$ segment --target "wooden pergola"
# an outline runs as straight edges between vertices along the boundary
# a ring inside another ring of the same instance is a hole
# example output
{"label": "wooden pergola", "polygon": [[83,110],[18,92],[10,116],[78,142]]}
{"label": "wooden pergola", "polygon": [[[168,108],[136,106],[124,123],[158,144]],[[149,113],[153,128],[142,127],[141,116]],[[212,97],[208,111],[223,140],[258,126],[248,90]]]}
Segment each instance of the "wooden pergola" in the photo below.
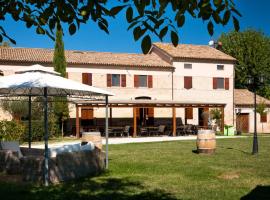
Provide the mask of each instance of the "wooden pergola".
{"label": "wooden pergola", "polygon": [[[219,103],[214,103],[192,102],[188,102],[176,101],[168,100],[170,101],[158,100],[111,100],[108,105],[109,108],[133,108],[133,137],[137,137],[137,109],[135,108],[171,108],[172,110],[172,135],[176,137],[176,127],[177,129],[176,120],[176,108],[220,108],[221,110],[222,115],[221,124],[221,130],[225,129],[224,128],[224,108],[227,104]],[[81,100],[78,100],[74,102],[76,106],[76,135],[78,136],[80,131],[79,116],[79,108],[97,108],[106,107],[106,103],[103,101],[93,101],[89,102]]]}

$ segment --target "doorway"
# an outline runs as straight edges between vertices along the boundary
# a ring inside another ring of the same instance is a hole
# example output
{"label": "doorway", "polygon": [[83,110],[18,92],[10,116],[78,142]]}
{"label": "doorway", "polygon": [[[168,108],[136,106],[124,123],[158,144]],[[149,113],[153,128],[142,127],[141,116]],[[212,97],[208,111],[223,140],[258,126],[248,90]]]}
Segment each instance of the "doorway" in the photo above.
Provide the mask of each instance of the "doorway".
{"label": "doorway", "polygon": [[209,110],[209,108],[198,108],[198,113],[199,117],[198,115],[199,123],[199,127],[204,128],[206,128],[207,130],[208,126]]}
{"label": "doorway", "polygon": [[249,113],[239,113],[241,114],[237,114],[236,117],[236,127],[238,133],[238,131],[241,132],[248,133],[249,131]]}
{"label": "doorway", "polygon": [[137,124],[140,126],[150,126],[154,125],[154,108],[137,108]]}

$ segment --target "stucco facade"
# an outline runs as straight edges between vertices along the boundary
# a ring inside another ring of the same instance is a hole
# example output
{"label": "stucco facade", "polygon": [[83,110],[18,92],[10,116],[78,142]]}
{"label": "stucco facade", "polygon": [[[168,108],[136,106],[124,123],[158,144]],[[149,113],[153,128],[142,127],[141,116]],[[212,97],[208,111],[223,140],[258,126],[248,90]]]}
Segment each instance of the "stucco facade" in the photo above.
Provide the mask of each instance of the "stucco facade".
{"label": "stucco facade", "polygon": [[[104,64],[84,63],[80,64],[76,63],[72,63],[72,55],[69,51],[68,65],[67,70],[68,78],[80,82],[84,81],[82,73],[87,73],[91,74],[91,81],[93,86],[105,89],[116,94],[109,99],[111,100],[133,100],[138,97],[144,96],[152,100],[179,101],[185,102],[215,103],[225,104],[224,116],[225,124],[233,125],[234,117],[233,99],[234,89],[234,60],[225,62],[220,58],[212,59],[191,58],[187,60],[183,59],[177,59],[163,51],[157,51],[153,47],[148,56],[149,57],[153,56],[151,63],[149,65],[143,66],[144,63],[134,63],[131,65],[113,64]],[[36,63],[52,68],[51,60],[45,63],[35,61],[31,62],[17,61],[7,61],[3,62],[0,57],[0,69],[7,75],[11,74],[18,69]],[[127,119],[132,123],[133,113],[133,108],[112,108],[110,115],[113,119]],[[199,124],[199,108],[193,108],[193,118],[185,121],[185,108],[176,108],[176,117],[189,124]],[[154,108],[154,119],[168,119],[170,122],[173,114],[171,108]],[[108,74],[114,74],[125,75],[125,86],[120,85],[116,87],[107,85]],[[141,87],[135,86],[135,76],[142,75],[151,76],[151,87]],[[217,77],[228,79],[228,88],[218,89],[213,88],[213,78]],[[104,108],[93,108],[93,115],[94,119],[104,118],[105,114]],[[189,89],[185,89],[185,85],[184,76],[192,77],[192,87]],[[70,103],[70,118],[76,118],[76,110],[74,105]],[[186,64],[191,64],[192,68],[187,69],[183,66]],[[218,70],[216,65],[223,65],[223,70]],[[158,66],[159,62],[166,63],[165,67]],[[159,58],[161,60],[156,60],[157,66],[154,62],[155,58]],[[206,49],[211,52],[213,50],[208,48]],[[134,55],[127,55],[128,58]],[[79,115],[81,118],[81,111]]]}

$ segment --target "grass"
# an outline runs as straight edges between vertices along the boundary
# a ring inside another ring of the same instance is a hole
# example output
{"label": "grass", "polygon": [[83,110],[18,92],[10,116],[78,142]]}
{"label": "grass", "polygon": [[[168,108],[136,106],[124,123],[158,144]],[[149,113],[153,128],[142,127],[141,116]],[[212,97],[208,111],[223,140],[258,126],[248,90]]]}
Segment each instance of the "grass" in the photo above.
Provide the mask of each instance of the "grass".
{"label": "grass", "polygon": [[68,183],[64,183],[46,188],[41,186],[29,185],[23,185],[0,182],[0,191],[1,199],[49,199],[100,199],[98,200],[111,199],[123,200],[130,199],[167,199],[171,200],[178,199],[198,199],[202,200],[217,199],[227,200],[240,199],[270,199],[270,137],[259,137],[259,154],[255,156],[251,156],[252,138],[219,139],[217,142],[218,147],[217,152],[213,155],[202,155],[191,152],[195,147],[195,141],[182,141],[155,143],[109,145],[110,159],[109,171],[99,176],[73,181]]}

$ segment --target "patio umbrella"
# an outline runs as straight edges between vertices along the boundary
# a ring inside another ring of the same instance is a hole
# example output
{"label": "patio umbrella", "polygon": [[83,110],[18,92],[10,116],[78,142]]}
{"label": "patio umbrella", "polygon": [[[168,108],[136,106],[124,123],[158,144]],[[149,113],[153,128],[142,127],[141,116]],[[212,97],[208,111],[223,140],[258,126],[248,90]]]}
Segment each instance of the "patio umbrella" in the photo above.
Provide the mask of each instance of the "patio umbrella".
{"label": "patio umbrella", "polygon": [[17,71],[16,74],[5,76],[0,78],[0,96],[28,96],[30,101],[32,96],[44,96],[44,124],[45,134],[44,138],[45,142],[45,168],[44,173],[45,181],[45,185],[48,185],[49,181],[48,154],[48,96],[64,96],[87,98],[92,98],[105,97],[106,105],[106,121],[105,125],[106,139],[106,167],[108,167],[108,96],[112,96],[113,94],[105,90],[90,86],[59,76],[57,72],[49,70],[45,67],[38,65],[34,65]]}

